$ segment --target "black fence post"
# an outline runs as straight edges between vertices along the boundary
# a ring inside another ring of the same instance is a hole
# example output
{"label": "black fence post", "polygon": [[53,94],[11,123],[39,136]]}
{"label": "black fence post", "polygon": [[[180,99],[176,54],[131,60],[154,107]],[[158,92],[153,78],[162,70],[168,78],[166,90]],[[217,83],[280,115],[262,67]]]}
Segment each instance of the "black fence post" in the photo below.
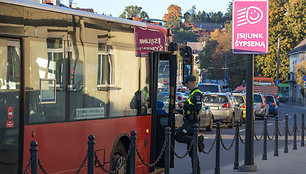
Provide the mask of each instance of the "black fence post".
{"label": "black fence post", "polygon": [[136,160],[136,131],[132,130],[134,131],[131,131],[131,145],[130,143],[131,147],[130,162],[130,174],[135,174]]}
{"label": "black fence post", "polygon": [[286,114],[285,119],[285,140],[284,153],[288,153],[288,128],[289,130],[288,125],[288,114]]}
{"label": "black fence post", "polygon": [[193,146],[193,165],[192,163],[193,171],[192,169],[193,174],[197,174],[197,167],[198,163],[197,165],[198,159],[197,161],[198,157],[197,147],[198,143],[198,124],[194,124],[193,133],[193,137],[194,141]]}
{"label": "black fence post", "polygon": [[302,115],[302,123],[301,130],[302,128],[301,133],[301,147],[304,147],[304,131],[305,127],[304,122],[304,112]]}
{"label": "black fence post", "polygon": [[297,116],[298,115],[294,114],[294,125],[293,130],[294,134],[293,145],[293,150],[297,150]]}
{"label": "black fence post", "polygon": [[31,168],[31,174],[37,174],[38,172],[37,164],[38,164],[37,152],[38,152],[37,144],[39,144],[35,141],[31,141],[30,146],[31,146],[30,150]]}
{"label": "black fence post", "polygon": [[165,169],[164,173],[167,174],[171,173],[170,172],[170,146],[171,140],[170,142],[171,129],[170,127],[166,127],[165,130],[165,138],[167,138],[165,150],[165,161],[163,162],[165,162],[164,166],[165,164]]}
{"label": "black fence post", "polygon": [[220,134],[220,123],[218,120],[216,128],[216,160],[215,173],[213,174],[220,174],[220,141],[221,141],[220,137],[221,139]]}
{"label": "black fence post", "polygon": [[279,156],[278,151],[278,142],[279,128],[279,117],[280,116],[276,115],[275,120],[275,135],[274,150],[274,156]]}
{"label": "black fence post", "polygon": [[94,173],[93,169],[94,171],[94,148],[95,140],[94,142],[95,136],[93,135],[89,135],[88,138],[88,174],[92,174]]}
{"label": "black fence post", "polygon": [[239,136],[240,138],[239,126],[240,124],[238,120],[236,120],[235,125],[236,130],[235,131],[235,160],[233,169],[236,170],[240,169],[239,168]]}
{"label": "black fence post", "polygon": [[267,160],[267,117],[264,117],[264,134],[263,149],[263,155],[262,160]]}

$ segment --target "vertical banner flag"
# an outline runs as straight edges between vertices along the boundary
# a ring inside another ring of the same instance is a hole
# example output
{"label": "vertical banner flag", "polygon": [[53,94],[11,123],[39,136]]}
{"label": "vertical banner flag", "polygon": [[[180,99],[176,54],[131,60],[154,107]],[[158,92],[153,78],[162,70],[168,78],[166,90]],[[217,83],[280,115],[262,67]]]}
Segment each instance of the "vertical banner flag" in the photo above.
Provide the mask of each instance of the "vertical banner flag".
{"label": "vertical banner flag", "polygon": [[269,22],[268,18],[269,14],[268,9],[269,9],[268,0],[233,0],[233,8],[232,39],[232,52],[235,54],[264,54],[268,53],[268,22]]}
{"label": "vertical banner flag", "polygon": [[166,42],[166,36],[163,32],[149,28],[135,27],[134,31],[135,35],[136,49],[136,56],[146,56],[151,51],[166,51],[167,49],[165,44]]}

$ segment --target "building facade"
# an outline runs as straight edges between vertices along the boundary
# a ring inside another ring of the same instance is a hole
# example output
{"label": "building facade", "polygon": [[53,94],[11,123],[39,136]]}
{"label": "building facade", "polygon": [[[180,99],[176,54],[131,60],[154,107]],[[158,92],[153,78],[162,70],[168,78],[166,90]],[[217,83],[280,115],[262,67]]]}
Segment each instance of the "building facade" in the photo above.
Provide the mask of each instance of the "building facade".
{"label": "building facade", "polygon": [[305,39],[293,49],[286,54],[289,56],[289,71],[288,75],[289,89],[289,102],[295,103],[299,103],[305,105],[306,105],[306,95],[305,88],[296,83],[297,76],[296,73],[296,65],[301,63],[302,61],[306,61],[306,39]]}

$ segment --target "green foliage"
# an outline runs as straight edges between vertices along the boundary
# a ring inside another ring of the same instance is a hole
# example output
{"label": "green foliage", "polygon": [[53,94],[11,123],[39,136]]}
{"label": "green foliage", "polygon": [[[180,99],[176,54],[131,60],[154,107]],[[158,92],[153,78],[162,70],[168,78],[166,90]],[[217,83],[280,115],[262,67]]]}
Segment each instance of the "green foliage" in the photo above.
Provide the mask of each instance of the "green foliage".
{"label": "green foliage", "polygon": [[216,47],[218,43],[216,40],[210,40],[206,42],[206,46],[204,47],[202,51],[201,50],[197,58],[200,62],[200,67],[201,69],[205,68],[203,69],[208,69],[210,68],[212,64],[212,59],[214,58],[213,54],[214,55],[216,51]]}
{"label": "green foliage", "polygon": [[135,6],[131,5],[132,6],[126,6],[124,12],[118,17],[122,18],[126,18],[125,19],[134,17],[138,17],[144,19],[145,19],[149,18],[148,14],[144,11],[142,11],[142,7],[138,7],[136,4]]}
{"label": "green foliage", "polygon": [[279,78],[281,82],[285,82],[287,78],[287,74],[289,70],[289,59],[286,53],[293,49],[297,45],[304,39],[306,30],[306,17],[305,12],[306,0],[270,0],[269,3],[269,53],[265,55],[260,55],[256,57],[257,73],[262,75],[266,77],[271,77],[276,81],[277,71],[277,61],[278,47],[277,49],[278,36],[280,39],[280,57]]}
{"label": "green foliage", "polygon": [[182,44],[187,45],[187,42],[197,42],[197,35],[195,33],[186,31],[182,29],[183,30],[177,31],[173,31],[173,41],[177,43],[181,43]]}
{"label": "green foliage", "polygon": [[193,7],[185,13],[184,14],[185,23],[187,22],[191,23],[195,22],[214,23],[219,23],[223,24],[228,21],[231,20],[232,16],[232,3],[229,3],[228,10],[228,12],[224,14],[220,11],[216,12],[210,12],[208,13],[203,10],[204,11],[198,11],[200,12],[196,13],[196,8],[195,6],[191,6]]}

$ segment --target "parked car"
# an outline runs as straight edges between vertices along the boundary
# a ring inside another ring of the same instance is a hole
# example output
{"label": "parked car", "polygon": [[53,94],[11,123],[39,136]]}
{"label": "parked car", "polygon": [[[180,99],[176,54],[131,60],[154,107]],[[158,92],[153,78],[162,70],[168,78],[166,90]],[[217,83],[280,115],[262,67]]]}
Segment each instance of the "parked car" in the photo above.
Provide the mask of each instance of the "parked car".
{"label": "parked car", "polygon": [[276,99],[273,95],[266,95],[264,96],[267,101],[267,102],[269,105],[269,114],[271,114],[275,116],[278,114],[278,103]]}
{"label": "parked car", "polygon": [[220,121],[224,123],[227,123],[229,128],[233,127],[236,120],[240,121],[240,123],[242,122],[242,118],[243,112],[239,104],[231,93],[205,93],[203,102],[206,107],[208,106],[212,113],[214,121]]}
{"label": "parked car", "polygon": [[198,83],[198,87],[203,93],[206,92],[211,92],[222,93],[223,91],[223,90],[222,86],[218,84],[208,83]]}
{"label": "parked car", "polygon": [[283,103],[284,103],[288,102],[289,98],[289,94],[287,93],[280,93],[278,94],[279,98],[279,101]]}
{"label": "parked car", "polygon": [[[205,108],[204,103],[200,114],[200,128],[206,128],[207,131],[212,131],[213,123],[213,118],[212,113],[209,108],[210,107],[206,107]],[[176,114],[175,115],[175,126],[178,127],[182,126],[183,122],[183,116],[181,112],[180,112]]]}
{"label": "parked car", "polygon": [[268,116],[269,112],[269,105],[264,97],[261,93],[254,93],[254,102],[255,116],[257,116],[263,118]]}

